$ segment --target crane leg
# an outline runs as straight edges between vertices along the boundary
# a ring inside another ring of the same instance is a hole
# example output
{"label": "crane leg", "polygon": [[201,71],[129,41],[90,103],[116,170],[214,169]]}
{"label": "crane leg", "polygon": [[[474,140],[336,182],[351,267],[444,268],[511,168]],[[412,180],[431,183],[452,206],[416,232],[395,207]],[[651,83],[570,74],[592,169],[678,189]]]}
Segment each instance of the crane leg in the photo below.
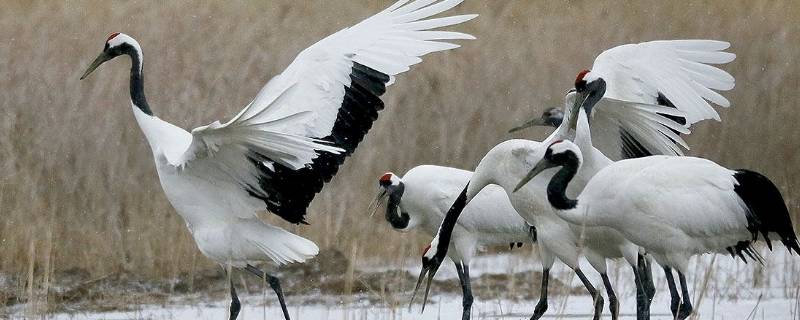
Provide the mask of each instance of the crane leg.
{"label": "crane leg", "polygon": [[678,315],[678,311],[681,301],[681,300],[672,272],[671,268],[667,266],[664,266],[663,269],[665,273],[666,280],[669,288],[671,299],[670,309],[673,315],[673,319],[677,319]]}
{"label": "crane leg", "polygon": [[648,307],[650,304],[655,294],[655,288],[653,278],[652,276],[651,261],[645,258],[645,256],[639,253],[638,260],[639,266],[645,293],[648,299]]}
{"label": "crane leg", "polygon": [[534,313],[530,319],[533,320],[537,320],[542,317],[542,316],[546,311],[548,307],[547,296],[549,276],[549,268],[543,270],[542,276],[541,291],[539,300],[535,308]]}
{"label": "crane leg", "polygon": [[681,287],[682,293],[683,298],[679,310],[677,319],[681,320],[685,319],[691,315],[693,308],[689,296],[688,288],[684,274],[679,271],[677,271]]}
{"label": "crane leg", "polygon": [[631,264],[632,269],[633,269],[636,288],[637,308],[637,320],[649,320],[650,316],[648,299],[646,294],[640,273],[639,266]]}
{"label": "crane leg", "polygon": [[231,301],[230,308],[230,314],[229,319],[232,320],[236,320],[241,309],[241,306],[233,281],[232,277],[229,282],[230,286]]}
{"label": "crane leg", "polygon": [[456,268],[462,289],[463,298],[462,299],[462,305],[463,309],[462,316],[462,320],[469,320],[470,318],[473,299],[471,288],[469,272],[469,266],[462,262],[454,263]]}
{"label": "crane leg", "polygon": [[270,286],[276,294],[278,298],[285,320],[291,320],[286,305],[283,292],[281,288],[279,279],[271,275],[267,274],[256,267],[251,265],[247,265],[245,270],[258,277],[266,280]]}
{"label": "crane leg", "polygon": [[281,288],[279,278],[269,275],[267,275],[268,279],[267,279],[270,286],[276,294],[278,298],[285,320],[290,320],[289,314],[287,308],[285,301],[283,292]]}
{"label": "crane leg", "polygon": [[607,273],[602,273],[601,276],[604,283],[607,293],[609,301],[609,309],[612,316],[612,320],[617,320],[619,313],[619,304],[618,299],[613,289],[608,276]]}
{"label": "crane leg", "polygon": [[593,299],[594,311],[593,320],[599,320],[602,313],[603,306],[604,300],[602,296],[594,287],[585,275],[579,268],[575,268],[575,271],[581,281],[582,282]]}

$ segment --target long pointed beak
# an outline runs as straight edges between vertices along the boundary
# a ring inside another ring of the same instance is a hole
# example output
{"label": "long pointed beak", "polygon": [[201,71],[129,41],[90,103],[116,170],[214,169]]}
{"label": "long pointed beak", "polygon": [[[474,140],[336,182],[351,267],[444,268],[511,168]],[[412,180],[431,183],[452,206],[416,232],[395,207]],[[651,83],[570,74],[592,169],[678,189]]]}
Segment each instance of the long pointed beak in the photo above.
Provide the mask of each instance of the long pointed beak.
{"label": "long pointed beak", "polygon": [[411,299],[409,303],[409,310],[411,310],[413,303],[413,302],[420,287],[427,273],[427,269],[423,266],[420,273],[413,292]]}
{"label": "long pointed beak", "polygon": [[80,80],[84,79],[98,67],[103,63],[109,60],[113,57],[104,51],[97,57],[87,69],[81,77]]}
{"label": "long pointed beak", "polygon": [[550,161],[543,159],[537,163],[537,164],[517,185],[514,190],[515,193],[524,186],[537,175],[543,171],[550,168],[554,167]]}
{"label": "long pointed beak", "polygon": [[422,282],[426,275],[428,276],[426,287],[422,309],[424,312],[431,286],[432,280],[446,256],[450,242],[452,233],[458,218],[469,201],[467,198],[470,183],[468,182],[448,211],[440,226],[436,239],[435,253],[431,258],[427,258],[423,252],[422,269],[415,287],[409,307],[410,308],[414,298]]}
{"label": "long pointed beak", "polygon": [[519,126],[513,128],[508,131],[508,133],[513,133],[530,127],[537,126],[548,126],[548,124],[541,118],[535,118]]}
{"label": "long pointed beak", "polygon": [[423,304],[420,313],[423,313],[426,306],[431,286],[433,277],[434,277],[436,270],[431,270],[428,274],[428,275],[425,292],[423,299]]}
{"label": "long pointed beak", "polygon": [[371,201],[368,207],[369,216],[372,217],[376,213],[379,208],[381,204],[383,199],[388,195],[388,193],[385,188],[381,187],[379,187],[379,191],[375,198]]}
{"label": "long pointed beak", "polygon": [[413,302],[422,283],[426,276],[427,275],[426,287],[423,299],[423,303],[421,313],[424,312],[428,298],[433,278],[438,269],[439,265],[434,265],[429,267],[423,266],[421,271],[409,304],[409,309],[411,309]]}
{"label": "long pointed beak", "polygon": [[[569,124],[569,128],[575,129],[577,125],[578,111],[583,107],[587,100],[589,96],[588,92],[585,91],[581,92],[577,92],[574,100],[573,105],[570,110]],[[591,109],[592,106],[589,106],[589,109],[583,109],[587,111],[587,115],[590,115]]]}

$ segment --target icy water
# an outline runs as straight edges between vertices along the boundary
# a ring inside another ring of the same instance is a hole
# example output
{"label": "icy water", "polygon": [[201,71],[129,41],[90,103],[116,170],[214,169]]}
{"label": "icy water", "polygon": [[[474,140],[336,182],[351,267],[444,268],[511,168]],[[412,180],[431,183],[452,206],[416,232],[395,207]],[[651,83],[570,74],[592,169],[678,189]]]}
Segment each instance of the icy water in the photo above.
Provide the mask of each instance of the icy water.
{"label": "icy water", "polygon": [[[316,304],[290,307],[290,314],[293,319],[350,320],[361,319],[460,319],[461,303],[459,296],[434,296],[433,303],[428,305],[424,313],[420,313],[420,306],[416,304],[410,312],[405,306],[393,309],[381,306],[357,305],[328,305]],[[725,300],[714,303],[703,303],[698,310],[699,319],[797,319],[797,302],[789,299],[775,299],[761,300],[742,299],[737,301]],[[156,306],[143,306],[140,310],[127,312],[56,314],[51,319],[223,319],[227,318],[227,302],[220,301],[212,304],[196,306],[178,305],[166,307]],[[533,302],[514,302],[505,300],[477,301],[473,307],[473,319],[528,319],[533,309]],[[571,318],[582,319],[589,318],[591,299],[585,295],[553,298],[545,318]],[[263,305],[263,297],[249,296],[242,300],[244,307],[239,319],[282,319],[281,310],[276,304]],[[669,295],[659,294],[654,302],[651,319],[671,319],[668,308]],[[623,299],[621,319],[635,319],[635,302],[631,299]],[[610,315],[606,311],[604,317],[610,319]]]}
{"label": "icy water", "polygon": [[[723,255],[708,255],[692,261],[688,280],[698,319],[800,319],[800,264],[796,256],[788,256],[782,246],[773,253],[761,252],[765,259],[764,265],[745,264]],[[440,286],[449,281],[457,281],[451,264],[447,263],[440,271],[436,278],[444,281],[433,287],[427,307],[423,313],[419,302],[408,308],[409,292],[401,289],[399,294],[383,294],[379,292],[363,292],[353,296],[311,294],[301,295],[288,294],[287,300],[292,319],[343,319],[461,319],[461,296]],[[502,275],[536,272],[540,269],[538,261],[531,255],[509,254],[479,256],[472,264],[472,279],[498,274],[498,279],[489,293],[485,287],[473,289],[476,295],[472,313],[474,319],[529,319],[538,297],[539,282],[525,283],[507,281]],[[202,291],[182,296],[177,295],[158,305],[131,305],[124,311],[102,312],[86,312],[77,307],[65,309],[70,311],[47,315],[51,319],[227,319],[229,300],[220,295],[210,299]],[[590,317],[591,301],[572,272],[558,262],[552,273],[550,304],[544,318],[566,318],[585,319]],[[261,292],[240,293],[243,309],[239,319],[281,319],[282,315],[274,295],[268,290]],[[621,319],[635,319],[635,303],[632,274],[624,262],[611,263],[609,270],[621,305]],[[657,291],[651,310],[653,319],[672,319],[669,310],[669,295],[661,268],[654,268]],[[396,270],[398,266],[387,266],[378,261],[366,261],[358,265],[358,269],[365,272]],[[400,269],[416,275],[419,271],[419,262],[410,258]],[[582,267],[598,288],[602,288],[599,278],[585,262]],[[16,305],[10,313],[11,318],[22,318],[25,313],[25,305]],[[606,305],[604,318],[611,319]]]}

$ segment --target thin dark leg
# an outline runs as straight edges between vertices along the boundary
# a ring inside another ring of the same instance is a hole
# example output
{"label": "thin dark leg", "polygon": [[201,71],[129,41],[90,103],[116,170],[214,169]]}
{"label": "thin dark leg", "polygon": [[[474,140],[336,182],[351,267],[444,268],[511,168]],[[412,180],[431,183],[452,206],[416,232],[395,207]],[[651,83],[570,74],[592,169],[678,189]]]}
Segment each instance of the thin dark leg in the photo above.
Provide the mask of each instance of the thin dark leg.
{"label": "thin dark leg", "polygon": [[230,315],[229,319],[232,320],[236,320],[241,309],[241,305],[233,282],[233,279],[231,277],[230,284],[231,303],[230,306]]}
{"label": "thin dark leg", "polygon": [[613,289],[607,274],[602,272],[601,276],[608,295],[609,301],[609,309],[612,316],[612,320],[617,320],[619,312],[618,307],[619,309],[619,303],[616,295]]}
{"label": "thin dark leg", "polygon": [[665,273],[666,280],[670,291],[671,299],[670,309],[673,315],[673,319],[677,319],[677,315],[681,300],[672,272],[671,268],[667,266],[664,266],[663,269]]}
{"label": "thin dark leg", "polygon": [[640,274],[639,269],[637,265],[631,265],[632,269],[633,269],[636,288],[637,308],[637,320],[650,320],[649,306],[650,307],[645,291]]}
{"label": "thin dark leg", "polygon": [[281,288],[279,279],[271,275],[267,274],[259,269],[251,265],[247,265],[245,270],[255,275],[260,278],[264,279],[266,276],[266,280],[270,286],[276,294],[278,298],[285,320],[291,320],[286,306],[283,292]]}
{"label": "thin dark leg", "polygon": [[473,296],[472,296],[468,265],[465,264],[461,263],[455,263],[456,268],[459,278],[462,289],[463,298],[462,299],[462,305],[463,309],[462,316],[462,320],[469,320],[471,313],[471,308],[473,301]]}
{"label": "thin dark leg", "polygon": [[547,297],[547,293],[549,277],[549,269],[544,269],[542,275],[541,291],[539,300],[535,308],[534,314],[532,315],[531,320],[537,320],[542,317],[542,316],[546,311],[548,307]]}
{"label": "thin dark leg", "polygon": [[285,320],[290,320],[289,314],[287,308],[285,301],[283,292],[281,288],[279,279],[271,275],[267,275],[268,279],[267,280],[270,286],[275,292],[278,297],[280,305],[284,315]]}
{"label": "thin dark leg", "polygon": [[575,271],[579,278],[586,288],[588,292],[589,292],[593,299],[594,307],[594,311],[593,320],[599,320],[602,313],[603,305],[604,303],[602,295],[597,291],[582,271],[578,268],[576,268]]}
{"label": "thin dark leg", "polygon": [[687,285],[685,277],[682,273],[678,271],[678,275],[681,287],[682,293],[682,301],[678,315],[678,319],[681,320],[685,319],[691,315],[693,308],[690,299]]}
{"label": "thin dark leg", "polygon": [[642,254],[638,254],[638,259],[640,274],[642,276],[642,280],[645,293],[648,299],[648,306],[650,305],[655,294],[655,288],[653,279],[652,274],[651,264]]}

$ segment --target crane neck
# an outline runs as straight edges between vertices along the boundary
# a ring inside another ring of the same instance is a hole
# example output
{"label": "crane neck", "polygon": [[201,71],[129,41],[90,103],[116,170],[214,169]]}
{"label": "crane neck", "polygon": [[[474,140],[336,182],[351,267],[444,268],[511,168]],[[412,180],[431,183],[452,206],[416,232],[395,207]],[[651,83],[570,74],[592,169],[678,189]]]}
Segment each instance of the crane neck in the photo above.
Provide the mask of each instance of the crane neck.
{"label": "crane neck", "polygon": [[580,166],[579,160],[574,156],[569,158],[553,176],[547,187],[547,196],[548,200],[553,207],[558,210],[570,210],[576,208],[578,203],[577,200],[568,198],[566,192],[569,184],[577,173]]}
{"label": "crane neck", "polygon": [[581,166],[581,162],[575,157],[568,160],[564,163],[559,171],[554,175],[547,188],[547,196],[548,200],[555,210],[556,213],[559,217],[572,224],[579,225],[595,226],[600,225],[594,217],[588,214],[588,207],[582,202],[576,199],[570,199],[566,194],[567,187],[577,173]]}
{"label": "crane neck", "polygon": [[435,238],[436,246],[436,254],[441,256],[442,258],[446,255],[451,239],[452,233],[458,219],[468,202],[467,195],[469,186],[469,182],[461,192],[449,209],[444,218],[441,224],[438,232]]}
{"label": "crane neck", "polygon": [[394,229],[403,229],[407,228],[409,224],[410,216],[399,207],[405,190],[405,186],[402,182],[395,187],[393,187],[389,194],[386,211],[385,218]]}
{"label": "crane neck", "polygon": [[143,74],[143,56],[141,50],[131,46],[127,53],[130,57],[132,62],[131,64],[130,83],[130,94],[132,103],[144,113],[153,117],[153,113],[150,108],[145,96]]}

